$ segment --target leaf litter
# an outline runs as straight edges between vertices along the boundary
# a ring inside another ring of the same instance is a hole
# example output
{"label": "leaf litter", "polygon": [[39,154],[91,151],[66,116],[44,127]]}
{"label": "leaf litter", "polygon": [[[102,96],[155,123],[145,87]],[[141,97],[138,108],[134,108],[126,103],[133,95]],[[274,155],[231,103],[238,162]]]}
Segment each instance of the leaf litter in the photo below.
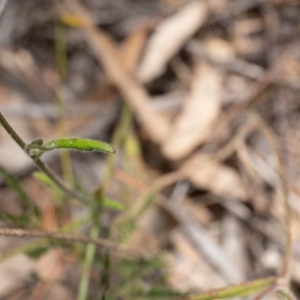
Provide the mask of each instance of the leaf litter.
{"label": "leaf litter", "polygon": [[[111,266],[112,288],[107,292],[113,299],[117,299],[116,293],[125,299],[134,299],[133,292],[138,290],[145,294],[158,284],[158,278],[165,277],[164,287],[188,294],[181,299],[202,299],[198,294],[204,290],[227,287],[223,290],[214,291],[220,295],[235,295],[235,288],[227,285],[243,283],[239,289],[251,289],[273,282],[267,275],[282,274],[281,265],[287,264],[282,254],[286,248],[286,207],[282,204],[287,190],[293,212],[289,217],[294,249],[289,259],[293,262],[290,275],[296,291],[299,287],[299,187],[299,81],[299,18],[300,8],[298,2],[234,1],[121,1],[136,9],[126,11],[118,1],[94,0],[81,4],[74,0],[68,0],[66,6],[47,10],[27,0],[13,6],[9,0],[1,12],[0,27],[11,31],[9,44],[7,36],[0,35],[1,52],[9,58],[0,60],[0,106],[22,136],[29,140],[40,138],[50,140],[59,138],[59,113],[44,114],[49,104],[55,109],[55,90],[62,87],[65,97],[65,106],[77,111],[78,118],[66,111],[67,127],[72,135],[95,139],[118,140],[117,159],[112,163],[110,180],[106,192],[109,199],[117,199],[125,207],[122,212],[111,212],[105,208],[101,214],[103,235],[119,243],[123,242],[152,255],[162,257],[168,266],[156,267],[148,274],[137,278],[124,267],[118,269],[118,263],[123,266],[123,261],[114,261]],[[29,293],[33,298],[47,294],[47,282],[56,285],[68,280],[68,290],[76,298],[76,289],[69,288],[77,284],[80,271],[73,263],[78,259],[79,264],[78,248],[61,244],[55,250],[49,249],[36,265],[41,282]],[[30,169],[22,154],[15,151],[6,134],[0,131],[0,162],[19,178],[32,197],[52,199],[53,195],[42,190],[37,192],[34,179],[30,178]],[[76,153],[73,157],[75,176],[84,179],[77,184],[100,191],[106,164],[99,156],[86,157]],[[55,19],[64,24],[69,70],[65,83],[59,80],[51,57],[54,51],[52,26]],[[42,208],[40,227],[44,226],[50,216],[55,219],[55,232],[63,224],[72,224],[89,211],[66,202],[60,211],[54,202]],[[1,213],[13,211],[18,203],[1,178]],[[90,295],[99,295],[99,287],[105,280],[97,260],[90,279]],[[64,251],[72,253],[72,269],[76,278],[66,279],[70,266],[58,263]],[[22,10],[35,12],[44,11],[46,18],[24,18]],[[124,121],[119,115],[123,104],[129,109]],[[93,68],[78,67],[78,57],[82,58],[83,65],[94,64]],[[86,235],[86,224],[73,227]],[[57,156],[48,156],[49,162],[58,166]],[[7,252],[11,245],[3,241],[1,251]],[[135,152],[127,145],[134,136]],[[24,264],[23,271],[29,275],[32,269]],[[16,289],[23,278],[12,280]],[[202,295],[205,299],[212,299],[213,292]],[[278,162],[282,163],[284,172],[278,173]],[[122,286],[123,280],[131,282],[130,288]],[[93,114],[84,111],[92,103]],[[87,73],[76,76],[75,69]],[[39,108],[33,117],[33,104]],[[103,114],[94,113],[97,105]],[[98,248],[97,259],[104,257]],[[23,260],[24,253],[15,258]],[[0,267],[0,273],[5,277],[5,272]],[[22,31],[19,24],[26,24]],[[12,260],[13,272],[17,272]]]}

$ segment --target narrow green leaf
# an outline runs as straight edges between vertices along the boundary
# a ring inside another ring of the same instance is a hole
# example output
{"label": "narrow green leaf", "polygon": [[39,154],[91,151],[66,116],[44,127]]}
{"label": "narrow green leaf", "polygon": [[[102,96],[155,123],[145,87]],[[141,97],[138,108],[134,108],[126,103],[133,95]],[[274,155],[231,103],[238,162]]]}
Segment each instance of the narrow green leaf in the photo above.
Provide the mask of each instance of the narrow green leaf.
{"label": "narrow green leaf", "polygon": [[39,181],[45,186],[49,188],[53,193],[55,197],[53,198],[56,200],[57,204],[60,204],[63,196],[63,192],[45,173],[37,171],[33,173],[34,178],[35,178]]}
{"label": "narrow green leaf", "polygon": [[33,213],[36,217],[40,216],[37,208],[34,204],[34,203],[27,194],[23,188],[18,178],[9,172],[1,165],[0,166],[0,174],[5,182],[10,188],[16,192],[27,211]]}
{"label": "narrow green leaf", "polygon": [[115,200],[107,197],[104,197],[100,200],[102,200],[102,203],[103,207],[104,207],[112,209],[119,211],[122,211],[124,208],[123,204],[118,201]]}
{"label": "narrow green leaf", "polygon": [[42,246],[33,247],[35,248],[30,248],[26,251],[25,252],[27,256],[34,260],[36,260],[38,259],[49,250],[49,246],[47,247],[44,245],[40,245]]}
{"label": "narrow green leaf", "polygon": [[42,146],[43,144],[43,140],[41,139],[38,139],[34,140],[26,147],[31,148],[38,146]]}
{"label": "narrow green leaf", "polygon": [[268,277],[270,278],[266,278],[252,281],[237,285],[231,286],[221,289],[219,289],[208,291],[202,294],[192,296],[188,299],[193,300],[204,300],[223,299],[237,297],[241,297],[251,295],[268,286],[275,282],[276,278],[274,277]]}
{"label": "narrow green leaf", "polygon": [[79,138],[61,138],[63,139],[58,139],[44,144],[43,149],[44,147],[45,151],[49,151],[55,149],[66,149],[84,151],[95,151],[102,152],[108,154],[113,154],[116,152],[114,148],[111,144],[98,140]]}
{"label": "narrow green leaf", "polygon": [[15,225],[19,225],[23,226],[30,225],[30,220],[27,216],[23,214],[19,215],[15,215],[3,212],[0,212],[0,220],[7,222],[10,222]]}

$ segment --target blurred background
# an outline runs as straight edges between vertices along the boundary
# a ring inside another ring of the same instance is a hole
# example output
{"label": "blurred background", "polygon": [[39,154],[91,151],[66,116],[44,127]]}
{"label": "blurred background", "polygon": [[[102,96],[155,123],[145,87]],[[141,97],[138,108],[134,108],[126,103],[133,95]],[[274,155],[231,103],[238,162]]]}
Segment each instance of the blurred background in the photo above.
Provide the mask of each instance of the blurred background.
{"label": "blurred background", "polygon": [[[300,287],[300,122],[300,2],[296,0],[214,0],[200,1],[178,0],[55,0],[0,0],[0,110],[26,144],[38,138],[48,141],[63,137],[80,137],[98,139],[112,143],[118,152],[114,155],[61,151],[54,151],[43,155],[43,160],[71,187],[94,198],[85,203],[65,194],[34,166],[33,162],[0,126],[0,228],[21,228],[29,231],[29,238],[0,237],[0,299],[194,299],[191,294],[280,274],[285,265],[283,257],[287,246],[284,198],[288,198],[292,210],[288,218],[293,239],[290,271],[293,292],[297,295]],[[130,252],[52,238],[34,238],[30,234],[32,230],[107,239],[130,248]],[[273,293],[266,298],[278,299]]]}

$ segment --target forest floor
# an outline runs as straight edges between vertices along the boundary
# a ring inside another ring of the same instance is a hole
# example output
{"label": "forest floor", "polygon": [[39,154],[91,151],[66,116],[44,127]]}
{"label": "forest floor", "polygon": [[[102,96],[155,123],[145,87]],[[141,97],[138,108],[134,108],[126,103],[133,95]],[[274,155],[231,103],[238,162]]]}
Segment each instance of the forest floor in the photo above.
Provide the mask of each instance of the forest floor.
{"label": "forest floor", "polygon": [[[106,141],[114,146],[116,154],[105,154],[97,152],[51,151],[41,158],[72,190],[90,196],[87,201],[65,193],[44,174],[37,171],[35,164],[0,125],[0,299],[28,299],[32,300],[53,299],[179,299],[196,300],[246,296],[267,299],[292,299],[300,293],[300,0],[215,0],[199,1],[177,0],[70,0],[60,1],[22,0],[0,0],[0,111],[26,144],[38,138],[48,142],[63,137],[79,137]],[[219,288],[226,288],[209,294],[201,295],[206,291]]]}

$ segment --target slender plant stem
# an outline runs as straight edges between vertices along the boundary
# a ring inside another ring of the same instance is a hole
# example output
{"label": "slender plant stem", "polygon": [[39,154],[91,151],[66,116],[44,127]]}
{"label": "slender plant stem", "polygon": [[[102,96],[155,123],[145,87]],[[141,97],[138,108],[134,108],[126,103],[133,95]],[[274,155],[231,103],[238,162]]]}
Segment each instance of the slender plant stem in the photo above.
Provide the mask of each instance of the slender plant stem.
{"label": "slender plant stem", "polygon": [[[88,291],[89,285],[90,275],[93,262],[96,252],[96,246],[90,243],[86,246],[85,253],[84,261],[83,261],[81,278],[78,291],[77,300],[86,300],[88,295]],[[124,137],[124,134],[128,131],[128,127],[132,118],[131,119],[131,114],[126,106],[124,106],[122,111],[121,118],[117,127],[113,135],[113,144],[118,147]],[[104,194],[109,185],[109,183],[113,173],[116,160],[116,156],[109,156],[103,182],[101,185],[101,193]],[[92,227],[90,231],[90,236],[94,238],[98,237],[100,233],[100,223],[99,225],[97,219],[93,218],[93,223]],[[99,213],[100,216],[100,210]]]}
{"label": "slender plant stem", "polygon": [[[95,244],[89,243],[86,247],[85,252],[85,256],[82,268],[82,272],[81,279],[78,292],[77,300],[86,300],[88,295],[88,291],[90,278],[91,269],[93,264],[94,257],[95,259],[96,249]],[[99,228],[100,227],[95,224],[94,223],[90,233],[90,238],[94,239],[98,239],[98,236],[100,232]]]}
{"label": "slender plant stem", "polygon": [[[18,254],[33,250],[41,246],[46,246],[47,244],[47,237],[42,237],[37,239],[20,246],[13,249],[10,249],[10,251],[1,255],[0,259],[0,263],[1,263],[14,256]],[[73,221],[65,225],[59,229],[58,233],[61,234],[67,234],[74,230],[76,230],[80,227],[88,222],[88,220],[86,217],[81,219]],[[15,229],[12,230],[14,231],[8,231],[15,236],[16,236]],[[5,228],[6,232],[10,229]],[[30,235],[30,230],[29,233]]]}
{"label": "slender plant stem", "polygon": [[275,133],[269,125],[265,121],[260,118],[258,114],[252,112],[248,115],[258,122],[262,132],[264,133],[270,144],[276,156],[277,162],[277,167],[276,171],[278,175],[281,184],[281,188],[284,211],[285,211],[285,221],[284,219],[286,235],[285,250],[283,261],[283,265],[280,277],[285,280],[285,284],[288,286],[290,279],[290,273],[292,253],[292,244],[291,219],[291,208],[289,202],[289,192],[287,176],[286,175],[284,161],[282,155],[281,147]]}
{"label": "slender plant stem", "polygon": [[117,243],[104,239],[93,236],[97,236],[92,233],[90,237],[81,235],[73,234],[66,234],[46,232],[35,230],[20,229],[10,228],[0,228],[0,236],[24,237],[41,238],[50,238],[63,241],[77,243],[89,243],[108,249],[112,249],[132,255],[138,257],[140,256],[140,254],[127,247]]}
{"label": "slender plant stem", "polygon": [[277,281],[275,281],[256,295],[252,300],[260,300],[264,298],[262,297],[264,297],[276,289],[277,285]]}
{"label": "slender plant stem", "polygon": [[91,199],[87,196],[78,192],[77,191],[70,188],[55,174],[53,172],[41,159],[33,159],[33,160],[38,168],[48,176],[55,184],[61,188],[64,192],[72,197],[78,198],[84,202],[86,202],[90,200]]}
{"label": "slender plant stem", "polygon": [[[130,111],[127,106],[123,106],[120,119],[116,128],[113,134],[112,140],[112,144],[117,148],[119,148],[121,144],[129,129],[130,124],[132,120],[132,115]],[[104,179],[101,185],[102,193],[105,194],[106,189],[107,189],[113,175],[114,170],[117,158],[116,156],[109,156],[107,160],[107,166],[104,175]]]}
{"label": "slender plant stem", "polygon": [[16,132],[11,126],[5,118],[1,111],[0,112],[0,122],[1,124],[7,132],[20,147],[25,151],[26,145],[26,144]]}
{"label": "slender plant stem", "polygon": [[247,296],[251,295],[264,288],[268,289],[272,286],[276,286],[276,277],[267,277],[269,278],[264,278],[256,280],[250,281],[235,285],[233,285],[223,288],[210,290],[198,295],[192,295],[187,297],[186,299],[191,300],[203,300],[222,299],[240,297]]}
{"label": "slender plant stem", "polygon": [[[31,157],[34,162],[38,168],[42,171],[57,185],[67,194],[71,196],[79,199],[85,202],[89,201],[89,197],[82,194],[70,188],[54,173],[48,167],[40,158],[35,159]],[[0,110],[0,123],[4,128],[7,132],[26,154],[26,147],[27,145],[12,127],[1,112]]]}
{"label": "slender plant stem", "polygon": [[[66,124],[65,105],[65,98],[61,83],[65,81],[67,72],[67,53],[66,34],[65,27],[57,20],[54,27],[55,51],[55,59],[56,69],[59,75],[60,80],[60,84],[56,91],[56,97],[57,107],[59,114],[59,122],[60,136],[62,137],[66,136],[68,132]],[[70,151],[66,150],[60,153],[63,177],[66,182],[71,186],[74,187],[74,178],[72,169],[72,165]],[[57,6],[61,0],[56,0]]]}

